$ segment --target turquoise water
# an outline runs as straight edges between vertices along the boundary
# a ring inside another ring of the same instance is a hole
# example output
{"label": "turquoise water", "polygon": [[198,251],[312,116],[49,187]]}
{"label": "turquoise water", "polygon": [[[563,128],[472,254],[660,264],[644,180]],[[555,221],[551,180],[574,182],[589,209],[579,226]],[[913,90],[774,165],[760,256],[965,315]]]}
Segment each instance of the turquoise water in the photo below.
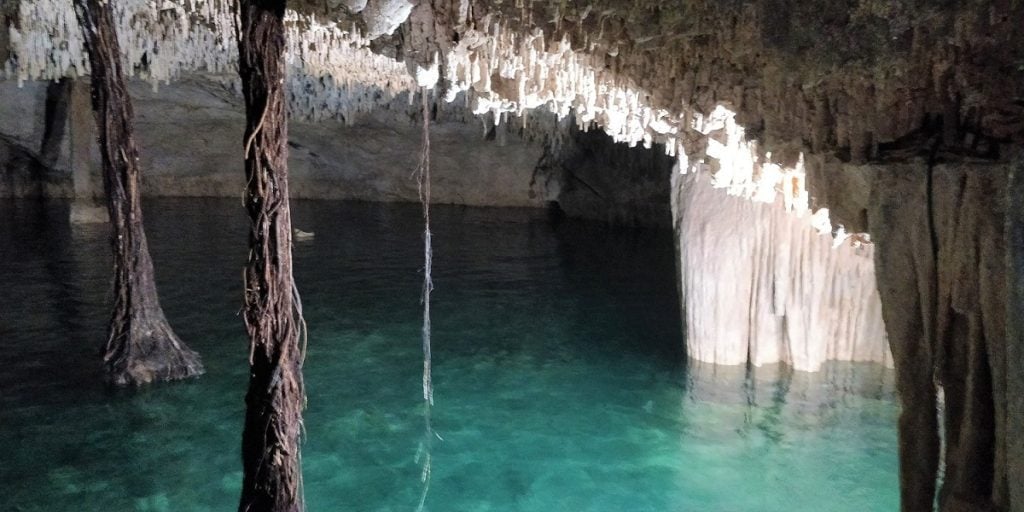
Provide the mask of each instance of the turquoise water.
{"label": "turquoise water", "polygon": [[[436,400],[434,426],[444,441],[434,443],[433,478],[426,505],[430,511],[885,511],[898,509],[895,415],[891,373],[872,366],[834,365],[818,374],[687,365],[682,355],[671,241],[665,234],[607,230],[582,222],[553,222],[538,211],[435,208],[434,372]],[[248,354],[241,317],[241,268],[246,252],[246,223],[236,200],[160,200],[146,203],[147,223],[164,308],[178,334],[203,355],[208,374],[197,381],[125,391],[100,386],[99,356],[109,304],[110,267],[105,227],[70,230],[66,204],[7,201],[0,211],[0,511],[234,511],[241,477],[239,449]],[[295,226],[317,234],[313,242],[296,244],[296,273],[311,333],[305,372],[309,396],[303,459],[308,510],[414,511],[421,491],[416,453],[421,439],[419,305],[421,243],[418,206],[296,201]]]}

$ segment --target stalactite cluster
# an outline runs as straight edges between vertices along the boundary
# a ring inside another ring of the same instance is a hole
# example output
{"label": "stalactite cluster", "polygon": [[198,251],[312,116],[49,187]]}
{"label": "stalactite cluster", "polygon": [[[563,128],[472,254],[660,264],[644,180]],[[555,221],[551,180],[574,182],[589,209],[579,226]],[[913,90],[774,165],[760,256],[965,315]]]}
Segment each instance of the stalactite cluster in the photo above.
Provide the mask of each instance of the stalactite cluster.
{"label": "stalactite cluster", "polygon": [[[530,123],[529,111],[542,107],[565,119],[571,111],[578,128],[586,130],[599,126],[618,142],[648,146],[659,142],[669,155],[684,159],[683,171],[702,163],[706,153],[714,161],[715,130],[737,130],[730,111],[721,106],[705,113],[687,108],[671,109],[653,106],[649,92],[615,67],[613,51],[575,51],[567,34],[556,40],[539,30],[524,34],[500,22],[486,23],[480,29],[466,27],[457,42],[440,54],[447,101],[452,101],[462,91],[471,111],[499,123],[510,114],[521,118],[520,127],[529,138],[557,139],[565,136],[557,125]],[[321,22],[316,16],[287,11],[290,111],[312,120],[337,117],[349,120],[387,102],[395,95],[412,89],[412,84],[402,65],[368,50],[370,40],[354,27],[344,31],[337,22]],[[223,74],[233,69],[235,61],[224,45],[232,36],[231,12],[224,0],[205,0],[194,5],[170,1],[158,8],[140,0],[121,3],[118,13],[119,29],[132,51],[125,56],[127,68],[152,81],[170,80],[189,70]],[[20,28],[10,28],[17,66],[7,73],[20,79],[47,79],[87,71],[75,32],[67,30],[67,9],[48,0],[23,0],[20,9]],[[743,176],[736,173],[743,165],[723,165],[730,173],[727,181],[716,180],[716,185],[729,185],[731,193],[769,202],[775,199],[771,189],[778,183],[774,173],[762,172],[758,162],[771,160],[755,153]],[[459,8],[459,17],[467,23],[467,9]],[[730,144],[740,144],[730,133]]]}
{"label": "stalactite cluster", "polygon": [[[369,51],[369,40],[350,28],[346,29],[335,22],[323,21],[316,16],[287,11],[284,20],[287,34],[288,106],[292,114],[313,120],[332,118],[349,119],[390,102],[396,95],[412,89],[412,83],[401,63]],[[234,88],[241,90],[234,73],[238,63],[232,44],[234,33],[232,3],[227,0],[168,1],[159,3],[149,0],[126,0],[113,3],[115,25],[121,42],[123,66],[128,75],[158,83],[176,79],[184,73],[203,72],[217,76]],[[17,23],[8,28],[13,56],[4,63],[7,78],[20,80],[52,80],[67,76],[81,76],[89,74],[89,65],[70,3],[56,0],[27,0],[19,3]]]}
{"label": "stalactite cluster", "polygon": [[[481,5],[464,0],[435,0],[417,5],[392,0],[354,1],[318,3],[299,0],[288,17],[292,91],[289,100],[293,113],[313,118],[340,117],[348,120],[412,86],[397,63],[367,51],[370,38],[385,40],[376,50],[421,62],[438,53],[449,100],[464,89],[475,113],[491,112],[496,123],[508,112],[520,115],[542,106],[563,116],[572,110],[580,127],[600,126],[620,142],[663,145],[669,154],[685,157],[683,169],[712,160],[715,136],[701,127],[723,106],[736,113],[739,125],[761,127],[752,138],[761,142],[751,174],[727,180],[732,195],[775,186],[771,178],[762,185],[761,165],[775,163],[792,169],[799,149],[829,152],[860,162],[877,154],[879,147],[919,130],[922,117],[933,114],[956,120],[946,125],[968,127],[969,145],[986,144],[984,135],[1010,138],[1024,126],[1016,80],[994,81],[999,72],[1022,73],[1024,56],[1010,52],[998,59],[971,59],[1001,45],[1014,49],[1013,21],[1023,13],[1016,3],[988,9],[979,1],[951,9],[914,8],[903,1],[891,3],[863,2],[854,8],[830,4],[819,9],[786,0],[740,5],[728,2],[699,2],[670,8],[660,1],[563,3],[521,2]],[[231,38],[230,14],[223,0],[153,2],[134,0],[123,3],[118,18],[122,35],[133,53],[125,58],[144,76],[163,81],[185,70],[224,72],[234,64],[224,46]],[[52,0],[21,0],[19,18],[10,35],[15,58],[8,63],[8,77],[51,78],[82,71],[81,45],[67,28],[68,7]],[[811,44],[804,58],[793,57],[813,33],[831,44]],[[841,26],[857,28],[857,37],[844,37]],[[841,74],[834,65],[845,56],[850,61]],[[771,202],[764,194],[747,196]],[[943,48],[964,48],[957,54]]]}

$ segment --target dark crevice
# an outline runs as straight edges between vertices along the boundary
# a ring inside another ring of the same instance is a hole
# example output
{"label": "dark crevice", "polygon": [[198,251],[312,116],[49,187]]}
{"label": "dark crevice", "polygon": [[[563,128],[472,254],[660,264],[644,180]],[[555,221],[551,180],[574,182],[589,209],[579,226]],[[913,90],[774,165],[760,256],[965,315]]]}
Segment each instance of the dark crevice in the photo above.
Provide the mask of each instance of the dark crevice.
{"label": "dark crevice", "polygon": [[581,184],[588,190],[600,199],[605,200],[605,197],[594,187],[578,176],[578,175],[567,169],[565,169],[565,175],[572,179],[575,182]]}

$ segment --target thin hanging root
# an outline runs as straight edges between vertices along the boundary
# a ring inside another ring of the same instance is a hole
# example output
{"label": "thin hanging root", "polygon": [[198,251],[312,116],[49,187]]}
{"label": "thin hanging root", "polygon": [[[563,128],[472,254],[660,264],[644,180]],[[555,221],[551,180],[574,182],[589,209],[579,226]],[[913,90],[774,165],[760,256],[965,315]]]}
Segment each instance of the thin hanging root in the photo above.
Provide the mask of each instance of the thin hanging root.
{"label": "thin hanging root", "polygon": [[270,106],[265,104],[260,118],[255,128],[246,141],[244,145],[244,155],[248,156],[251,146],[255,139],[260,133],[266,118],[267,112]]}
{"label": "thin hanging root", "polygon": [[432,264],[432,250],[429,209],[430,203],[430,169],[429,112],[427,95],[428,91],[425,87],[421,88],[423,119],[423,125],[421,159],[417,172],[419,196],[423,207],[424,229],[424,279],[421,299],[423,306],[423,324],[422,329],[423,363],[424,435],[422,447],[424,457],[421,478],[423,485],[421,496],[416,512],[422,512],[429,490],[432,470],[431,463],[431,445],[435,436],[439,438],[433,430],[431,420],[431,413],[433,401],[431,354],[430,294],[433,289],[431,274]]}
{"label": "thin hanging root", "polygon": [[308,327],[304,317],[302,304],[293,276],[292,283],[292,288],[293,300],[297,319],[300,330],[300,363],[304,363],[306,358],[308,343]]}
{"label": "thin hanging root", "polygon": [[428,453],[425,458],[423,470],[421,476],[421,480],[423,483],[423,491],[418,505],[416,511],[419,512],[423,512],[430,485],[431,465],[430,454]]}

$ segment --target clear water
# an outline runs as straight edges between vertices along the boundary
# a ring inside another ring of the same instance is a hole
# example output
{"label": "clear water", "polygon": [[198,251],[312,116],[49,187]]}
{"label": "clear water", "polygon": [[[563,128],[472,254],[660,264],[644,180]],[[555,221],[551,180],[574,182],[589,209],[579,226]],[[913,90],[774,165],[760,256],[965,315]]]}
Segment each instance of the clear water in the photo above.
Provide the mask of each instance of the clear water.
{"label": "clear water", "polygon": [[[895,408],[890,373],[871,366],[836,365],[819,374],[793,374],[766,367],[749,374],[742,369],[687,365],[682,357],[670,238],[662,234],[611,231],[576,221],[554,224],[537,211],[435,208],[434,364],[437,402],[433,424],[444,440],[434,446],[434,474],[426,508],[433,511],[884,511],[897,509]],[[178,334],[203,355],[209,373],[198,381],[127,391],[108,390],[99,384],[99,352],[109,305],[110,267],[105,228],[69,229],[66,204],[7,201],[0,206],[0,470],[0,511],[234,511],[241,476],[239,449],[248,353],[239,311],[247,226],[237,201],[163,200],[147,203],[147,223],[163,305]],[[296,272],[311,332],[306,372],[309,397],[304,448],[305,493],[310,511],[413,511],[421,491],[415,455],[421,439],[419,307],[421,240],[417,206],[296,202],[296,226],[316,233],[315,242],[296,244]]]}

